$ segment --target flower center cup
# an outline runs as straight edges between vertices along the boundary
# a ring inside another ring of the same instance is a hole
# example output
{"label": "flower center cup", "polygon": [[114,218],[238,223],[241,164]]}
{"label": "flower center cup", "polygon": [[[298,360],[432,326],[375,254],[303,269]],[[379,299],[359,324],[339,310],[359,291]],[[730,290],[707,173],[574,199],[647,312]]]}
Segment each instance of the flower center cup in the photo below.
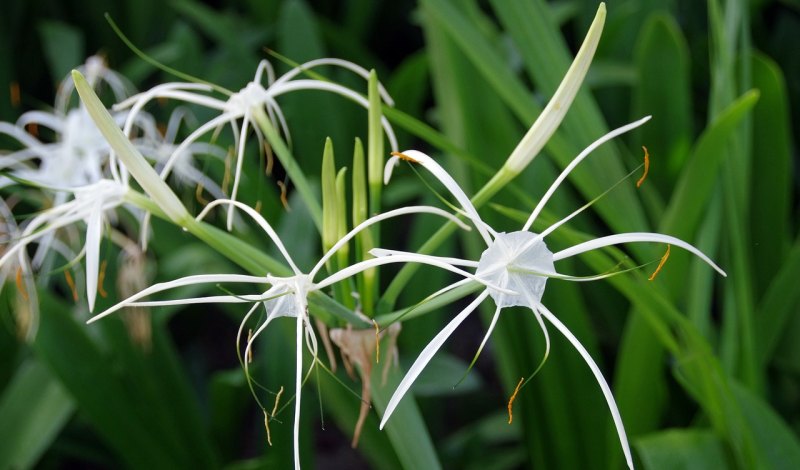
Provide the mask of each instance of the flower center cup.
{"label": "flower center cup", "polygon": [[502,293],[495,289],[489,287],[489,294],[498,307],[524,306],[532,309],[540,302],[544,292],[547,276],[555,273],[553,255],[543,240],[534,240],[538,235],[528,231],[518,231],[510,233],[498,233],[491,245],[482,253],[476,273],[477,277],[493,285],[517,292],[517,295]]}

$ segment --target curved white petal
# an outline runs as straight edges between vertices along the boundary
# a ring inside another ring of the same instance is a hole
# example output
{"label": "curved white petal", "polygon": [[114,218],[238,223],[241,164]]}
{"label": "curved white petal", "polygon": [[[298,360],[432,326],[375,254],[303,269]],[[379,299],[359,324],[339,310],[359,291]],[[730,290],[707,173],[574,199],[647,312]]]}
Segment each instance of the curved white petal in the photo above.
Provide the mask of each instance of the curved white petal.
{"label": "curved white petal", "polygon": [[97,290],[99,270],[99,253],[102,234],[102,206],[98,203],[89,215],[86,232],[85,250],[86,254],[86,282],[89,311],[93,311]]}
{"label": "curved white petal", "polygon": [[246,212],[265,232],[274,243],[289,264],[296,276],[302,274],[293,261],[278,235],[264,217],[252,208],[243,203],[236,201],[221,199],[217,199],[206,206],[196,218],[199,222],[207,215],[210,210],[219,205],[226,204],[232,205]]}
{"label": "curved white petal", "polygon": [[421,256],[429,258],[427,259],[437,260],[455,266],[460,266],[476,268],[478,267],[479,263],[474,261],[457,258],[436,256],[396,250],[377,248],[373,248],[368,252],[373,256],[377,258],[389,256],[406,255]]}
{"label": "curved white petal", "polygon": [[415,361],[398,386],[391,398],[385,410],[379,428],[383,428],[403,397],[410,388],[413,383],[435,354],[454,331],[478,306],[488,296],[488,292],[484,291],[472,302],[445,326],[430,342],[423,350]]}
{"label": "curved white petal", "polygon": [[675,237],[663,234],[644,232],[634,232],[628,233],[612,235],[585,242],[558,252],[552,256],[555,261],[568,258],[589,251],[603,247],[625,243],[640,242],[650,242],[663,243],[678,246],[692,253],[700,258],[723,276],[727,277],[727,274],[716,264],[696,247]]}
{"label": "curved white petal", "polygon": [[598,147],[608,141],[626,132],[640,126],[652,118],[650,115],[631,123],[618,128],[606,134],[588,146],[574,159],[569,163],[557,178],[541,199],[533,211],[523,227],[523,231],[529,230],[534,221],[557,188],[574,168],[594,151]]}
{"label": "curved white petal", "polygon": [[[342,96],[354,101],[366,109],[369,109],[369,103],[366,98],[350,89],[338,84],[316,80],[296,80],[284,84],[271,86],[267,91],[270,96],[278,96],[290,92],[300,90],[317,90],[328,91]],[[385,117],[381,117],[381,123],[385,133],[393,150],[398,148],[397,140],[390,123]]]}
{"label": "curved white petal", "polygon": [[[417,150],[408,150],[401,153],[424,167],[445,186],[448,190],[456,199],[463,209],[466,215],[474,224],[487,245],[491,245],[492,240],[488,233],[494,231],[484,222],[483,222],[474,206],[468,197],[452,177],[431,157]],[[391,175],[390,167],[394,162],[390,159],[385,168],[384,178]]]}
{"label": "curved white petal", "polygon": [[631,453],[628,441],[619,411],[612,393],[599,368],[586,350],[580,342],[562,322],[543,305],[538,305],[542,315],[558,329],[568,340],[579,353],[590,368],[596,379],[608,404],[628,466],[631,470],[633,466]]}
{"label": "curved white petal", "polygon": [[413,262],[430,265],[444,269],[468,278],[497,291],[503,293],[510,295],[518,295],[516,291],[510,290],[487,282],[466,271],[460,269],[450,264],[426,255],[414,254],[399,254],[362,261],[347,267],[335,273],[324,279],[314,286],[314,290],[319,290],[368,269],[386,264],[397,263]]}
{"label": "curved white petal", "polygon": [[[113,306],[101,313],[89,319],[86,323],[92,323],[113,313],[146,296],[166,290],[187,285],[211,283],[225,283],[229,282],[236,283],[250,283],[263,284],[267,283],[266,277],[244,275],[222,274],[212,274],[208,275],[195,275],[185,277],[171,281],[155,284],[149,287],[121,302]],[[182,299],[190,303],[191,299]]]}
{"label": "curved white petal", "polygon": [[348,242],[360,232],[372,225],[389,218],[416,213],[425,213],[437,215],[444,217],[455,223],[465,230],[470,230],[470,227],[448,212],[438,208],[430,206],[409,206],[385,212],[369,218],[355,227],[333,245],[323,256],[309,273],[309,276],[312,280],[316,274],[332,256]]}

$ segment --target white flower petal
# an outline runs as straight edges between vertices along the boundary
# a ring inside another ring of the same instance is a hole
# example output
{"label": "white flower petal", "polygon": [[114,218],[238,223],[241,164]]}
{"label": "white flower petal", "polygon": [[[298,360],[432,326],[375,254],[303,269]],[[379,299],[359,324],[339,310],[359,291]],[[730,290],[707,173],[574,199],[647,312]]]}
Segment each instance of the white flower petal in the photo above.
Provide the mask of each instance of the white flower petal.
{"label": "white flower petal", "polygon": [[398,386],[391,398],[385,410],[379,428],[383,429],[387,421],[413,383],[432,358],[458,326],[469,316],[488,295],[488,291],[484,291],[442,329],[423,350],[415,361]]}
{"label": "white flower petal", "polygon": [[722,269],[703,253],[692,245],[672,236],[657,233],[639,232],[628,233],[612,235],[585,242],[558,252],[552,256],[555,261],[568,258],[589,251],[603,247],[625,243],[640,242],[653,242],[674,245],[684,249],[699,257],[723,276],[727,277],[726,273]]}
{"label": "white flower petal", "polygon": [[225,204],[229,204],[238,208],[246,212],[265,232],[269,238],[273,241],[292,269],[296,276],[302,274],[293,261],[280,238],[268,222],[257,211],[243,203],[236,201],[221,199],[217,199],[206,206],[196,218],[199,222],[208,214],[210,210],[219,205]]}
{"label": "white flower petal", "polygon": [[633,466],[631,453],[628,441],[619,411],[612,393],[599,368],[586,350],[580,342],[562,322],[543,305],[539,303],[538,307],[542,315],[555,326],[576,349],[590,368],[596,379],[608,404],[628,466],[631,470]]}
{"label": "white flower petal", "polygon": [[523,227],[523,231],[529,230],[536,218],[555,191],[574,168],[593,152],[598,147],[608,141],[626,132],[640,126],[652,118],[648,116],[634,122],[618,128],[608,133],[597,140],[584,149],[580,154],[567,165],[538,203]]}
{"label": "white flower petal", "polygon": [[460,266],[476,268],[478,267],[479,263],[474,261],[457,258],[428,255],[396,250],[377,248],[373,248],[368,252],[375,257],[381,257],[403,255],[412,255],[423,256],[431,259],[436,260],[456,266]]}
{"label": "white flower petal", "polygon": [[[401,153],[424,167],[441,182],[456,199],[463,209],[466,215],[474,224],[488,246],[492,240],[488,233],[493,231],[480,217],[477,211],[469,198],[451,176],[433,159],[429,156],[421,152],[414,150],[408,150]],[[388,161],[385,170],[390,167]]]}
{"label": "white flower petal", "polygon": [[441,209],[430,206],[409,206],[385,212],[369,218],[355,227],[332,246],[323,256],[309,273],[309,277],[313,279],[317,273],[331,257],[349,241],[359,233],[368,227],[381,221],[398,216],[416,213],[425,213],[437,215],[444,217],[455,223],[465,230],[470,230],[470,228],[453,215]]}
{"label": "white flower petal", "polygon": [[100,244],[102,236],[102,205],[97,203],[89,216],[87,224],[85,247],[86,257],[86,282],[89,311],[93,311],[97,290],[99,270],[99,256]]}
{"label": "white flower petal", "polygon": [[[86,323],[92,323],[117,311],[146,296],[166,290],[174,288],[188,285],[212,283],[248,283],[263,284],[267,283],[266,277],[242,275],[221,274],[212,274],[208,275],[195,275],[185,277],[171,281],[155,284],[149,287],[121,302],[113,306],[101,313],[89,319]],[[190,299],[181,299],[187,303],[192,303]]]}

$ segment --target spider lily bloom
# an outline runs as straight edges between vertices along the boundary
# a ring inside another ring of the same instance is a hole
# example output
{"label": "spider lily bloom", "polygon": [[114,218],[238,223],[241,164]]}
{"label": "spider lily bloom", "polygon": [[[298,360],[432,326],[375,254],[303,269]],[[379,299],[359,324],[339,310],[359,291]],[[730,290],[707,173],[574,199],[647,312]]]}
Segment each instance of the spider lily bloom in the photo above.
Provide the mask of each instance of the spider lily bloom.
{"label": "spider lily bloom", "polygon": [[[223,204],[235,206],[251,217],[264,231],[267,236],[276,246],[288,265],[291,272],[290,276],[257,276],[230,274],[206,274],[189,276],[172,281],[156,284],[134,295],[92,318],[88,322],[93,322],[125,307],[151,307],[169,305],[183,305],[205,303],[254,303],[242,321],[238,336],[241,337],[245,325],[261,303],[266,311],[266,319],[248,339],[243,357],[249,357],[255,340],[276,317],[296,317],[296,367],[294,437],[295,467],[299,469],[299,420],[302,378],[302,353],[303,337],[307,348],[316,362],[317,354],[317,339],[309,320],[308,309],[308,295],[322,290],[365,270],[389,263],[406,262],[411,259],[402,255],[376,258],[356,263],[330,275],[320,281],[314,280],[331,257],[361,231],[380,221],[402,215],[420,213],[432,214],[447,218],[465,229],[470,229],[452,215],[438,208],[423,206],[404,207],[374,216],[359,224],[333,245],[307,274],[300,271],[271,225],[255,210],[243,203],[231,200],[214,200],[197,216],[197,220],[202,220],[212,208]],[[182,286],[211,283],[228,283],[265,284],[270,288],[257,295],[232,295],[210,296],[173,300],[155,301],[140,301],[143,297]],[[476,276],[440,260],[431,258],[414,261],[442,268],[482,283]],[[514,293],[499,286],[492,287],[505,293]],[[249,364],[245,361],[244,367],[247,374]]]}
{"label": "spider lily bloom", "polygon": [[221,161],[225,159],[227,152],[219,146],[205,142],[194,142],[187,146],[182,146],[180,153],[176,153],[180,145],[176,140],[182,123],[187,122],[193,117],[188,109],[179,106],[171,114],[163,134],[158,130],[154,119],[148,115],[145,119],[141,119],[140,125],[144,130],[144,135],[132,140],[133,144],[140,150],[144,157],[155,163],[155,167],[157,171],[161,170],[171,158],[175,158],[173,166],[176,180],[179,184],[199,186],[207,190],[214,199],[226,199],[221,188],[194,165],[197,155],[206,155]]}
{"label": "spider lily bloom", "polygon": [[[551,252],[545,242],[545,237],[589,206],[585,205],[539,234],[528,231],[545,204],[571,171],[596,148],[607,141],[646,122],[647,117],[612,131],[593,143],[577,156],[562,172],[541,199],[520,231],[509,233],[496,232],[482,220],[467,196],[448,173],[430,157],[418,151],[409,151],[394,156],[423,166],[435,176],[456,199],[463,209],[464,215],[474,224],[487,246],[478,261],[438,258],[427,255],[379,250],[374,250],[373,254],[390,258],[398,255],[419,261],[435,259],[456,266],[475,268],[475,276],[488,286],[478,297],[446,325],[422,351],[403,379],[390,400],[380,424],[382,428],[402,398],[442,344],[479,304],[489,296],[493,299],[496,309],[488,330],[478,349],[479,354],[495,325],[503,307],[523,306],[532,310],[544,334],[546,347],[543,363],[549,352],[549,338],[543,318],[556,327],[575,348],[590,368],[598,383],[610,409],[628,466],[632,468],[631,453],[621,418],[611,391],[600,370],[581,343],[558,318],[541,302],[547,278],[582,281],[604,278],[607,274],[582,279],[558,273],[554,263],[588,251],[612,245],[637,242],[656,242],[681,247],[700,258],[724,276],[724,272],[712,261],[695,247],[674,237],[655,233],[627,233],[608,236],[588,241],[555,253]],[[385,180],[389,180],[395,161],[389,160],[386,167]],[[512,293],[502,292],[491,286],[501,286]]]}
{"label": "spider lily bloom", "polygon": [[[94,183],[117,169],[107,166],[112,150],[83,107],[68,108],[74,85],[72,75],[68,75],[59,84],[55,107],[52,112],[40,111],[30,111],[22,114],[15,125],[0,122],[0,132],[9,135],[23,145],[23,149],[0,156],[0,169],[9,169],[16,176],[45,186],[78,187]],[[122,77],[106,67],[102,57],[92,55],[80,69],[87,73],[87,80],[94,90],[105,83],[110,87],[117,101],[125,99],[131,88]],[[53,143],[42,143],[29,129],[38,129],[40,126],[49,129],[54,133]],[[126,120],[125,114],[117,113],[114,117],[120,127]],[[59,204],[66,195],[62,193],[55,203]],[[11,180],[5,180],[0,185],[8,185]],[[137,119],[132,124],[139,124],[141,120]]]}
{"label": "spider lily bloom", "polygon": [[[231,199],[236,201],[241,173],[246,140],[252,122],[266,113],[274,127],[280,127],[286,136],[290,137],[287,123],[276,99],[279,95],[300,90],[319,90],[332,92],[354,101],[365,108],[369,108],[369,102],[365,97],[348,88],[338,84],[316,79],[295,79],[299,74],[316,67],[328,65],[336,66],[352,71],[365,79],[369,78],[369,72],[360,66],[344,60],[327,58],[307,62],[291,70],[277,79],[269,62],[265,60],[259,64],[254,79],[236,93],[225,91],[228,95],[227,100],[213,97],[210,92],[222,90],[209,84],[175,82],[162,84],[128,99],[115,106],[116,110],[130,108],[129,120],[123,130],[128,135],[139,112],[150,100],[163,98],[174,99],[218,110],[220,114],[197,128],[177,147],[160,172],[162,179],[166,179],[183,151],[204,135],[230,122],[233,131],[236,150],[236,161]],[[397,149],[396,138],[387,118],[382,118],[382,123],[393,150]],[[383,101],[392,106],[394,102],[381,85],[379,90]],[[258,127],[253,127],[259,142],[259,147],[263,149],[263,136]],[[232,227],[233,204],[228,212],[228,230]],[[265,87],[263,83],[265,73],[267,82]],[[238,120],[243,121],[239,129]]]}
{"label": "spider lily bloom", "polygon": [[11,241],[0,259],[0,269],[14,257],[23,251],[31,242],[37,242],[63,228],[82,222],[86,225],[85,243],[82,252],[86,259],[86,286],[89,309],[93,310],[98,287],[100,247],[104,223],[108,220],[106,213],[121,206],[128,191],[127,185],[108,179],[102,179],[95,183],[77,188],[61,189],[66,193],[72,193],[73,199],[55,206],[43,212],[27,221],[17,239]]}

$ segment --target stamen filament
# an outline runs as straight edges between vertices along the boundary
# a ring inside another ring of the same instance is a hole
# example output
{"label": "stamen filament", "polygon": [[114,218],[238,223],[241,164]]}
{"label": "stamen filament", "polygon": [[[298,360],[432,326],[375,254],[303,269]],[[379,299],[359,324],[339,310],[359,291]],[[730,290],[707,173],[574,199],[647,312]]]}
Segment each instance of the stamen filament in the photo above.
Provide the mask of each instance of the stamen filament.
{"label": "stamen filament", "polygon": [[29,297],[27,291],[24,286],[22,277],[23,277],[22,267],[21,266],[16,269],[16,285],[19,292],[21,296],[24,301],[28,301]]}
{"label": "stamen filament", "polygon": [[375,330],[376,352],[376,364],[379,364],[380,354],[380,329],[378,324],[374,319],[372,320]]}

